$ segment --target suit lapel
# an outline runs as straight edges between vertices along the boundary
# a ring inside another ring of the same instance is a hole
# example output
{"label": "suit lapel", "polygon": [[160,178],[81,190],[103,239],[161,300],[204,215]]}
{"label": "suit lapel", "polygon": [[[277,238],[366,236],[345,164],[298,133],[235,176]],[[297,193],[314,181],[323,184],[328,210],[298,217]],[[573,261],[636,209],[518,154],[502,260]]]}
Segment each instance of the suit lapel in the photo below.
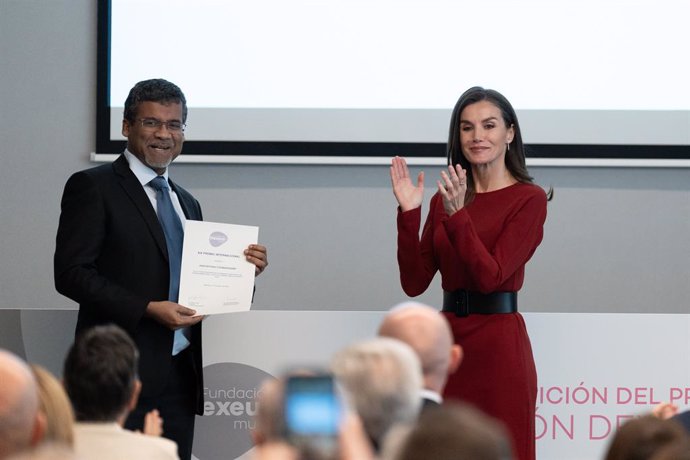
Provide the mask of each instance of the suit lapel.
{"label": "suit lapel", "polygon": [[125,156],[121,155],[117,160],[113,162],[113,168],[120,180],[120,185],[139,212],[146,223],[158,247],[166,261],[168,261],[167,247],[164,234],[160,223],[148,197],[141,184],[129,167],[128,163]]}
{"label": "suit lapel", "polygon": [[168,179],[171,188],[176,194],[181,207],[186,219],[190,219],[191,210],[188,204],[182,195],[177,186],[172,180]]}
{"label": "suit lapel", "polygon": [[189,197],[189,194],[176,185],[173,181],[169,179],[169,183],[172,189],[176,194],[184,214],[187,220],[199,220],[202,218],[198,215],[197,208],[193,199]]}

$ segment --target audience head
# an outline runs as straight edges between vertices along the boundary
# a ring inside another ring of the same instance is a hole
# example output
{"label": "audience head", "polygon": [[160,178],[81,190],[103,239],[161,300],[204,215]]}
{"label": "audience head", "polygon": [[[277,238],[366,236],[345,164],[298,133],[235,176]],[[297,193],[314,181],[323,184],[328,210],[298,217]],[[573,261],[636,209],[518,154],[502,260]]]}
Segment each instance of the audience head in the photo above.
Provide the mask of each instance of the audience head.
{"label": "audience head", "polygon": [[4,458],[10,455],[20,452],[38,444],[42,440],[45,429],[45,419],[39,410],[39,400],[37,387],[35,379],[28,365],[16,355],[4,350],[0,350],[0,413],[0,458]]}
{"label": "audience head", "polygon": [[687,438],[675,441],[658,449],[650,458],[650,460],[690,460],[690,437],[685,437]]}
{"label": "audience head", "polygon": [[260,387],[255,400],[256,404],[256,412],[254,417],[255,427],[252,431],[252,437],[255,445],[260,445],[271,442],[286,440],[286,426],[284,408],[286,385],[287,379],[292,376],[301,376],[308,377],[317,375],[314,370],[302,369],[290,371],[290,372],[278,378],[269,377],[263,381]]}
{"label": "audience head", "polygon": [[380,446],[388,430],[397,423],[412,423],[418,416],[421,403],[419,393],[422,387],[422,378],[419,360],[413,350],[406,344],[397,340],[388,338],[378,338],[356,343],[335,354],[332,364],[332,368],[335,376],[342,386],[348,400],[361,419],[366,432],[375,446]]}
{"label": "audience head", "polygon": [[446,383],[448,375],[456,371],[462,358],[462,350],[460,346],[455,344],[450,326],[445,317],[432,307],[418,303],[408,302],[393,307],[385,316],[378,330],[378,336],[394,338],[406,343],[414,350],[420,359],[424,381],[424,387],[441,394]]}
{"label": "audience head", "polygon": [[71,404],[62,384],[46,369],[33,363],[30,367],[36,380],[38,386],[39,404],[39,408],[46,420],[46,428],[44,440],[69,446],[73,446],[74,436],[73,431],[74,415]]}
{"label": "audience head", "polygon": [[136,404],[141,385],[137,375],[138,357],[137,349],[130,337],[121,329],[114,325],[95,327],[84,332],[78,337],[70,349],[64,364],[63,379],[67,393],[71,401],[78,421],[116,421],[121,422],[127,414]]}
{"label": "audience head", "polygon": [[[285,411],[285,395],[290,377],[320,377],[324,373],[305,369],[294,371],[280,378],[269,378],[263,382],[257,395],[257,405],[255,417],[255,429],[251,432],[255,446],[253,458],[266,460],[274,458],[284,460],[291,458],[303,460],[332,460],[336,458],[343,460],[362,460],[373,459],[372,447],[362,425],[360,418],[346,407],[339,424],[337,446],[330,446],[324,450],[324,444],[317,440],[312,444],[291,439],[288,433]],[[339,391],[335,388],[336,398],[340,399]]]}
{"label": "audience head", "polygon": [[448,402],[443,405],[431,408],[422,413],[418,422],[401,442],[394,457],[397,460],[453,460],[457,459],[470,460],[506,460],[512,458],[508,437],[503,427],[496,421],[475,408],[464,404],[453,402]]}
{"label": "audience head", "polygon": [[263,382],[257,395],[256,404],[255,427],[252,433],[254,444],[261,445],[271,442],[284,440],[285,434],[284,426],[283,407],[284,379],[269,378]]}
{"label": "audience head", "polygon": [[648,415],[628,421],[621,426],[614,435],[605,458],[607,460],[647,460],[663,448],[679,441],[686,439],[687,433],[679,424],[671,420],[662,420],[652,415]]}

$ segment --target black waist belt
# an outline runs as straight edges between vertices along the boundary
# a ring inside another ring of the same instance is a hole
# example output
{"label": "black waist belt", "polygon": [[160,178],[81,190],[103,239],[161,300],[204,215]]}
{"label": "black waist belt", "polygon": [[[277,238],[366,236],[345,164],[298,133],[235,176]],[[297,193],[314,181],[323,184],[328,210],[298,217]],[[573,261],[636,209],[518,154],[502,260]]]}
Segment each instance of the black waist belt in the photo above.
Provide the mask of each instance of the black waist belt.
{"label": "black waist belt", "polygon": [[517,292],[497,292],[486,294],[464,290],[457,290],[450,292],[444,291],[443,307],[442,312],[454,312],[456,316],[463,317],[473,314],[489,314],[512,313],[517,312]]}

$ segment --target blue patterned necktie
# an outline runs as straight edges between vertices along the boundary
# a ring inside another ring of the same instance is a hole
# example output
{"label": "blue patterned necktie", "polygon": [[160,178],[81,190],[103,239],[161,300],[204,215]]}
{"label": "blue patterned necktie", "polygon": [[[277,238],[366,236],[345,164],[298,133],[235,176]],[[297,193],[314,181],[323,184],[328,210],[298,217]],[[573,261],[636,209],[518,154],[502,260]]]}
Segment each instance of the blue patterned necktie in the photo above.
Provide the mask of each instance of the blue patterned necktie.
{"label": "blue patterned necktie", "polygon": [[[184,232],[180,219],[173,206],[167,181],[163,176],[158,176],[148,183],[156,192],[157,211],[158,219],[164,231],[168,253],[170,276],[168,300],[174,302],[178,301],[183,240]],[[188,332],[188,328],[175,330],[172,354],[176,355],[190,344],[187,336]]]}

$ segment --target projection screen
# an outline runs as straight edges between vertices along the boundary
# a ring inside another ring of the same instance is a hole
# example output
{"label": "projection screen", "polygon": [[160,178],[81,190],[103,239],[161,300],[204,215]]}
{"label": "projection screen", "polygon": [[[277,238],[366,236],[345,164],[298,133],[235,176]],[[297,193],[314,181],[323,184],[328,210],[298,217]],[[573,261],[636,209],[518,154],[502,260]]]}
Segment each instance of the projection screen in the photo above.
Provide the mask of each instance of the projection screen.
{"label": "projection screen", "polygon": [[690,164],[690,74],[686,51],[690,2],[679,0],[496,0],[492,2],[427,0],[113,0],[99,4],[97,155],[119,153],[124,147],[121,129],[123,104],[130,88],[139,80],[162,77],[179,85],[186,94],[189,110],[185,155],[193,161],[241,162],[382,163],[394,155],[405,155],[413,162],[444,162],[450,112],[461,92],[475,84],[503,92],[517,109],[531,162],[565,164],[569,161],[686,166]]}

